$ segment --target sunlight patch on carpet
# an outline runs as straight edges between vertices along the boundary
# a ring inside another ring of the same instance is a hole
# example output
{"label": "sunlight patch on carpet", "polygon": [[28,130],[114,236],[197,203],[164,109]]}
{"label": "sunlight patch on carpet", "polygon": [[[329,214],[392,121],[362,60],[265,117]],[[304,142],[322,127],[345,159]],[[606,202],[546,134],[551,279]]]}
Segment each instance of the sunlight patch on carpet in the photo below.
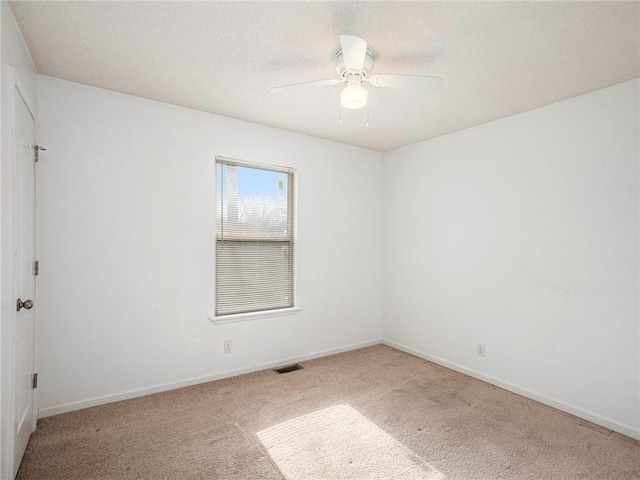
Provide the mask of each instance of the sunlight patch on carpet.
{"label": "sunlight patch on carpet", "polygon": [[393,478],[400,478],[410,480],[446,480],[445,476],[349,405],[342,404],[292,419],[261,431],[256,434],[284,476],[289,480],[312,479],[354,479],[387,480]]}

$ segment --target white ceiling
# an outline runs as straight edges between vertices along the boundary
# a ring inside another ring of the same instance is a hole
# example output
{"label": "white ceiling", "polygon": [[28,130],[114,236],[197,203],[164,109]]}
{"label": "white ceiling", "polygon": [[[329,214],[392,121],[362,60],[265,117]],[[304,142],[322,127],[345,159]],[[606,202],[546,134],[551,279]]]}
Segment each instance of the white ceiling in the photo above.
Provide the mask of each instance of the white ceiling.
{"label": "white ceiling", "polygon": [[[640,2],[152,2],[19,2],[10,2],[39,73],[68,80],[373,149],[384,151],[514,114],[640,77]],[[362,122],[339,123],[339,85],[279,94],[269,92],[272,86],[335,77],[332,57],[339,46],[339,34],[354,34],[367,40],[375,56],[374,73],[396,73],[443,76],[445,89],[435,95],[370,87],[370,126]]]}

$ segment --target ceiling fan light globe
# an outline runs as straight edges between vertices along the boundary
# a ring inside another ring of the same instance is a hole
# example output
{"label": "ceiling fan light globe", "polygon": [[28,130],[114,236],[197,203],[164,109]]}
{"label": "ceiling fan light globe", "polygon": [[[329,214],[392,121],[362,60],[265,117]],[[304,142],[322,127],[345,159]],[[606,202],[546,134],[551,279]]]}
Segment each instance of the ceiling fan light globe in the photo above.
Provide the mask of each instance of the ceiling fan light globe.
{"label": "ceiling fan light globe", "polygon": [[366,105],[368,97],[368,93],[366,89],[360,85],[354,84],[350,84],[345,87],[341,92],[340,97],[342,106],[348,109],[352,109],[354,110],[362,108]]}

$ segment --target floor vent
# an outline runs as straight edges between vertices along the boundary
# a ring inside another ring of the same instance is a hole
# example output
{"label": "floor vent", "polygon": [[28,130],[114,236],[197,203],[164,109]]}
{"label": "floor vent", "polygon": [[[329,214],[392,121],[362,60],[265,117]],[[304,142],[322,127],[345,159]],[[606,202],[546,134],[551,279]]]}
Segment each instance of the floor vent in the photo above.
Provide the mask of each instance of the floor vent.
{"label": "floor vent", "polygon": [[274,369],[274,373],[275,372],[279,374],[283,374],[303,369],[303,367],[302,366],[298,364],[294,364],[294,365],[285,366],[280,368]]}

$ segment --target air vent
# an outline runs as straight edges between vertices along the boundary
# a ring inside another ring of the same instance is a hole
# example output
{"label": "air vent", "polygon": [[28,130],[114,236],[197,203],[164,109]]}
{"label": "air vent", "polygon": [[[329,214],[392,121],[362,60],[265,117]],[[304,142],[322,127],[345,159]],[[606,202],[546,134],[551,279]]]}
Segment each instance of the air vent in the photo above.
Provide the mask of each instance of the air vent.
{"label": "air vent", "polygon": [[303,369],[303,367],[302,366],[298,364],[294,364],[294,365],[285,366],[280,368],[274,369],[274,373],[275,372],[279,374],[283,374]]}

